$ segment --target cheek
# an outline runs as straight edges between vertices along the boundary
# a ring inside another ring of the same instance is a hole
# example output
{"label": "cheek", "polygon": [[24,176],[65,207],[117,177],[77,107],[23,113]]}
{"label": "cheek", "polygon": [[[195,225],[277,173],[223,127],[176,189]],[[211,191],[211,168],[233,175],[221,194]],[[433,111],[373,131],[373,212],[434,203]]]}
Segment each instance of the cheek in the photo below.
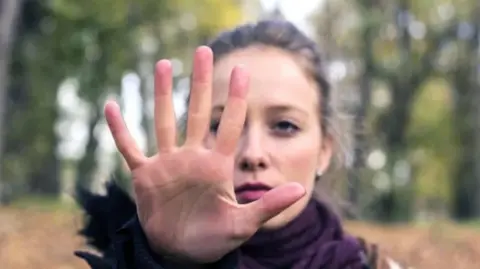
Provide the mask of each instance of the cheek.
{"label": "cheek", "polygon": [[283,153],[285,157],[284,170],[289,181],[297,182],[303,185],[309,191],[314,182],[314,176],[317,166],[318,151],[316,150],[318,146],[311,143],[301,143],[295,147],[285,147],[285,153]]}

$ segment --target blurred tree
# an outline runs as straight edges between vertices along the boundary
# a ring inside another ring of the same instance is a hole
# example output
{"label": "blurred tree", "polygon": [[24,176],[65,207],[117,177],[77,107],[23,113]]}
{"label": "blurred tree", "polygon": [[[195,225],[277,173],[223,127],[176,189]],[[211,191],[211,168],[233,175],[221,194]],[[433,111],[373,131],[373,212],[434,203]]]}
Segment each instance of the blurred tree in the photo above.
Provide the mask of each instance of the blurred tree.
{"label": "blurred tree", "polygon": [[450,48],[455,50],[456,55],[453,67],[448,72],[454,92],[455,128],[457,136],[458,146],[457,152],[458,156],[456,171],[452,180],[453,202],[453,217],[463,220],[476,218],[480,218],[480,165],[480,115],[479,111],[480,91],[480,77],[479,72],[480,68],[480,3],[477,1],[464,1],[469,8],[465,19],[459,18],[458,26],[457,39],[455,43],[451,41]]}
{"label": "blurred tree", "polygon": [[[329,50],[328,55],[335,54],[335,58],[329,62],[341,61],[350,68],[340,82],[336,81],[337,86],[347,88],[344,92],[352,96],[345,106],[355,108],[346,111],[353,114],[353,137],[352,166],[349,170],[349,197],[352,203],[365,207],[363,213],[371,212],[373,217],[387,221],[410,219],[413,215],[415,175],[409,154],[412,150],[407,134],[412,118],[412,107],[420,90],[435,74],[436,62],[445,42],[454,38],[456,25],[448,23],[441,24],[436,20],[431,21],[432,12],[426,12],[433,4],[417,3],[418,1],[394,0],[362,0],[353,5],[346,1],[327,1],[329,7],[328,12],[322,9],[315,19],[321,34],[320,43],[325,44],[324,39],[330,39],[329,43],[334,45],[322,46]],[[361,196],[370,198],[358,199],[358,190],[367,191],[364,187],[371,184],[376,187],[373,193]],[[361,169],[365,154],[374,167],[369,170]],[[368,184],[359,185],[360,178],[373,178]],[[326,18],[332,18],[334,22],[325,22]],[[371,133],[369,140],[364,136]],[[376,148],[380,150],[371,151]]]}
{"label": "blurred tree", "polygon": [[57,100],[54,91],[56,84],[49,84],[45,78],[53,79],[58,76],[58,68],[49,66],[43,57],[49,60],[49,55],[43,54],[44,47],[34,45],[45,28],[40,22],[47,14],[38,1],[32,0],[22,1],[19,27],[14,42],[13,55],[10,67],[11,77],[11,84],[8,90],[7,117],[6,128],[7,134],[5,146],[4,175],[9,181],[9,185],[15,192],[29,190],[45,193],[54,193],[58,192],[57,161],[55,151],[56,139],[52,128],[56,115],[55,106],[49,106],[50,100]]}
{"label": "blurred tree", "polygon": [[[143,0],[130,5],[130,1],[113,1],[109,4],[98,6],[109,10],[111,5],[121,5],[117,15],[111,15],[110,19],[100,16],[105,13],[101,10],[93,12],[80,12],[72,13],[72,6],[79,10],[89,10],[89,3],[81,4],[75,1],[59,0],[57,10],[66,14],[74,14],[74,19],[70,21],[70,31],[74,32],[78,24],[91,25],[85,29],[86,34],[90,32],[92,49],[97,57],[90,61],[87,57],[79,70],[82,96],[92,105],[93,114],[89,124],[89,136],[84,157],[79,162],[79,177],[77,181],[80,185],[90,186],[96,162],[95,154],[98,146],[94,133],[102,118],[102,106],[106,91],[110,88],[117,88],[125,71],[131,70],[140,75],[140,91],[143,101],[143,114],[142,125],[147,136],[147,154],[153,154],[155,150],[155,140],[153,134],[151,111],[148,106],[153,99],[152,75],[155,61],[161,57],[179,58],[178,62],[184,66],[188,66],[187,60],[195,46],[205,41],[207,37],[225,27],[229,27],[238,22],[241,15],[238,3],[231,1],[211,1],[207,4],[194,1],[182,1],[176,2]],[[210,16],[215,13],[220,15],[213,21]],[[184,72],[182,68],[177,71],[176,77]]]}
{"label": "blurred tree", "polygon": [[9,78],[10,74],[9,70],[12,48],[12,44],[16,34],[17,22],[21,7],[22,1],[18,0],[7,0],[0,2],[0,203],[6,199],[6,190],[7,186],[4,182],[3,164],[5,159],[4,148],[4,144],[6,136],[6,126],[5,122],[7,101],[7,90],[9,86],[10,79]]}
{"label": "blurred tree", "polygon": [[[140,74],[144,107],[144,123],[151,122],[150,104],[153,92],[152,78],[154,62],[161,57],[173,58],[177,78],[185,74],[194,47],[225,27],[231,27],[242,19],[240,3],[232,0],[226,1],[211,0],[207,4],[189,0],[173,1],[144,0],[138,1],[92,1],[54,0],[48,1],[26,0],[22,6],[21,28],[15,38],[14,55],[11,62],[12,86],[7,89],[9,102],[6,122],[8,129],[4,161],[6,179],[11,177],[10,184],[19,193],[59,194],[61,182],[59,175],[60,156],[58,152],[59,134],[65,131],[57,126],[60,114],[57,104],[57,92],[59,85],[67,79],[72,79],[77,82],[79,96],[90,106],[87,122],[87,139],[83,156],[78,161],[77,181],[80,186],[90,186],[97,170],[99,145],[98,130],[103,124],[103,103],[107,97],[120,94],[122,78],[128,72]],[[148,148],[152,150],[154,146],[150,135]]]}

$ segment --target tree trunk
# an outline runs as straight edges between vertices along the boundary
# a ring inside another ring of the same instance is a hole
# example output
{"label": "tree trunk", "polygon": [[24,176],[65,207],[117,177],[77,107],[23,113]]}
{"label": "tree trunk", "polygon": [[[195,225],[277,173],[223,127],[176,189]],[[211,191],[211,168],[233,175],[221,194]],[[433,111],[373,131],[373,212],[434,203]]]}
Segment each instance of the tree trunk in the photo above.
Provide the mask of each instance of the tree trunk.
{"label": "tree trunk", "polygon": [[475,183],[476,179],[475,172],[475,136],[479,136],[475,131],[473,113],[473,108],[475,104],[472,97],[472,86],[469,80],[469,75],[471,71],[468,65],[462,60],[454,75],[454,89],[457,95],[455,107],[455,120],[459,146],[459,156],[453,183],[453,216],[459,220],[465,220],[473,218],[475,214],[473,205],[475,200],[476,190],[478,187]]}
{"label": "tree trunk", "polygon": [[89,128],[88,139],[85,150],[85,153],[81,160],[79,161],[77,169],[77,177],[76,184],[77,188],[85,188],[90,189],[94,180],[97,161],[96,160],[96,153],[98,146],[98,142],[94,135],[95,128],[99,122],[102,114],[100,112],[98,108],[94,115],[89,123]]}
{"label": "tree trunk", "polygon": [[5,116],[7,103],[6,99],[7,93],[7,89],[9,85],[9,67],[12,49],[11,45],[15,35],[15,31],[20,12],[20,9],[22,2],[21,0],[4,0],[0,2],[0,76],[0,203],[2,202],[3,184],[3,161],[5,134]]}
{"label": "tree trunk", "polygon": [[475,141],[475,151],[474,160],[475,164],[474,166],[476,187],[475,190],[475,199],[473,203],[475,216],[476,218],[480,217],[480,105],[479,107],[480,101],[480,3],[478,0],[472,17],[474,21],[476,32],[473,38],[472,42],[472,46],[475,50],[472,50],[472,56],[476,54],[476,57],[470,57],[471,61],[472,75],[472,88],[473,102],[475,105],[473,106],[474,112],[474,123],[475,133],[474,137]]}
{"label": "tree trunk", "polygon": [[[26,151],[29,157],[28,161],[29,179],[28,186],[30,192],[40,195],[58,196],[61,190],[60,169],[60,161],[57,152],[57,148],[59,139],[55,129],[55,125],[59,116],[59,112],[56,101],[56,90],[61,80],[59,76],[55,75],[51,72],[47,72],[44,67],[36,65],[27,69],[31,75],[28,87],[30,92],[41,89],[44,91],[42,95],[35,95],[31,93],[29,103],[30,107],[23,116],[26,121],[20,132],[26,133],[25,139],[31,139],[30,146]],[[38,79],[50,73],[49,80]]]}
{"label": "tree trunk", "polygon": [[[408,28],[409,20],[407,15],[410,12],[407,0],[400,0],[396,8],[394,16],[399,37],[397,41],[397,46],[401,56],[401,61],[399,67],[394,73],[382,78],[386,81],[390,88],[393,102],[385,113],[379,117],[379,129],[384,138],[385,148],[388,155],[387,168],[390,175],[390,181],[391,188],[382,198],[378,205],[386,215],[379,216],[381,220],[389,222],[407,220],[411,217],[413,201],[410,199],[402,199],[402,197],[413,197],[409,186],[405,186],[400,188],[396,186],[394,171],[394,167],[397,162],[405,157],[407,150],[407,146],[405,134],[409,124],[411,107],[414,101],[414,96],[420,85],[417,78],[412,72],[414,65],[412,58],[411,38]],[[427,76],[419,78],[419,80],[425,80]],[[411,186],[412,182],[407,183]]]}
{"label": "tree trunk", "polygon": [[478,105],[480,101],[480,68],[477,57],[473,57],[480,48],[480,3],[477,3],[472,16],[476,29],[476,33],[471,39],[467,46],[465,53],[459,62],[454,74],[453,84],[456,95],[455,113],[460,154],[456,174],[454,178],[453,191],[453,215],[456,219],[463,220],[475,219],[480,217],[480,119],[480,108]]}
{"label": "tree trunk", "polygon": [[[368,106],[369,106],[371,90],[371,79],[374,74],[373,35],[372,25],[365,21],[363,28],[362,39],[364,45],[361,52],[364,57],[363,68],[363,73],[360,79],[360,91],[359,102],[355,111],[353,123],[353,130],[354,132],[352,144],[353,150],[353,162],[348,171],[348,199],[350,204],[355,205],[359,205],[359,199],[361,171],[362,167],[364,167],[364,155],[366,142],[364,128],[366,120]],[[367,8],[371,8],[371,1],[366,1],[369,2],[365,4]]]}

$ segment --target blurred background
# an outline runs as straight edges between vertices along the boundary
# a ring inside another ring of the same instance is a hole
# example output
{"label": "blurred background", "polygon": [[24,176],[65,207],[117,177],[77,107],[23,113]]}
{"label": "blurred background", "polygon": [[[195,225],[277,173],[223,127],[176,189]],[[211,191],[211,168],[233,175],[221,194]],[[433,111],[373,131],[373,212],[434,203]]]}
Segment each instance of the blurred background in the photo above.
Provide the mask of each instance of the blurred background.
{"label": "blurred background", "polygon": [[334,171],[335,193],[340,199],[348,230],[380,245],[397,260],[414,268],[480,268],[480,195],[480,105],[480,36],[480,0],[149,0],[1,0],[0,5],[0,269],[52,268],[88,268],[83,262],[73,256],[73,250],[86,248],[84,242],[76,234],[84,219],[73,201],[76,187],[85,187],[102,194],[105,182],[114,177],[128,188],[128,177],[103,118],[103,105],[108,98],[115,98],[120,102],[128,125],[145,152],[155,152],[152,130],[153,88],[153,66],[159,58],[169,58],[174,62],[175,107],[179,116],[185,109],[185,98],[188,93],[191,59],[194,49],[225,29],[264,18],[289,19],[317,41],[324,53],[328,75],[334,87],[334,102],[342,123],[338,133],[344,138],[345,167]]}

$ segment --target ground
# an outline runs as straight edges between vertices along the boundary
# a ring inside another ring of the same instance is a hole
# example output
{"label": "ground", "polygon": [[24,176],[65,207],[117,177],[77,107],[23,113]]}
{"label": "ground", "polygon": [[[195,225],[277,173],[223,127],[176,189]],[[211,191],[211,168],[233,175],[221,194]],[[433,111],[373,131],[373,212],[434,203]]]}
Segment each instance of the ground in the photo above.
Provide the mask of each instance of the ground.
{"label": "ground", "polygon": [[[83,240],[75,234],[81,226],[83,220],[76,210],[58,210],[14,207],[16,208],[0,208],[0,264],[2,269],[88,269],[86,265],[72,254],[74,250],[86,249]],[[428,225],[385,227],[373,224],[359,223],[348,223],[347,228],[352,233],[366,237],[372,242],[376,242],[391,256],[400,261],[408,261],[412,268],[425,269],[476,269],[480,268],[480,229],[476,227],[470,227],[443,223]]]}

